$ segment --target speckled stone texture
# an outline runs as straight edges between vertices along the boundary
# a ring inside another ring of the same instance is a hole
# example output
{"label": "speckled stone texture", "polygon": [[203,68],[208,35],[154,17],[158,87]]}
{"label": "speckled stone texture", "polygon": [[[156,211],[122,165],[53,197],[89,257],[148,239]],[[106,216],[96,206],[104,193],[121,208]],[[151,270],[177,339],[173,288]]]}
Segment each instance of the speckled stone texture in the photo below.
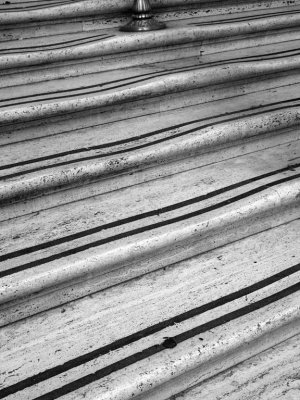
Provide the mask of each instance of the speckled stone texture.
{"label": "speckled stone texture", "polygon": [[152,0],[155,17],[167,23],[167,30],[132,34],[119,32],[119,27],[129,20],[132,1],[123,0],[60,2],[15,0],[0,6],[0,385],[0,398],[10,400],[112,400],[271,399],[295,400],[299,398],[300,270],[299,200],[300,196],[300,1],[226,1]]}

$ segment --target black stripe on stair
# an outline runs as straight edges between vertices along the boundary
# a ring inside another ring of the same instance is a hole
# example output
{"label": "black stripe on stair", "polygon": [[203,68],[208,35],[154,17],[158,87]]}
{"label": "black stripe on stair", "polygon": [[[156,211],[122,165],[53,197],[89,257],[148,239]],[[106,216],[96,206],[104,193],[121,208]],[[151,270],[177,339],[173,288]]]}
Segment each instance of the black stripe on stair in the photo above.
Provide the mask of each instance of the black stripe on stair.
{"label": "black stripe on stair", "polygon": [[[110,142],[98,145],[80,148],[68,151],[49,155],[15,163],[8,164],[0,166],[0,171],[3,170],[18,167],[62,157],[80,153],[85,153],[94,150],[98,150],[139,141],[140,140],[157,135],[200,122],[202,122],[238,114],[245,112],[251,112],[258,109],[262,111],[257,113],[252,113],[246,116],[260,115],[266,111],[263,110],[268,109],[267,111],[275,111],[287,108],[287,107],[268,108],[281,104],[297,103],[293,105],[297,107],[300,98],[292,98],[294,99],[283,100],[262,105],[254,106],[217,115],[189,121],[150,132],[140,135],[112,142]],[[217,122],[219,123],[229,121],[225,119]],[[203,129],[202,125],[196,129]],[[190,131],[185,132],[183,134],[190,133]],[[245,115],[240,117],[241,118],[245,118]]]}
{"label": "black stripe on stair", "polygon": [[[10,179],[36,172],[58,167],[74,164],[85,161],[98,160],[104,158],[123,154],[138,150],[149,147],[172,140],[176,138],[185,136],[191,133],[199,131],[200,129],[204,129],[217,126],[224,123],[241,120],[245,118],[245,116],[240,116],[242,117],[237,117],[224,119],[213,123],[207,124],[190,129],[186,131],[177,133],[170,136],[159,139],[139,145],[132,147],[119,150],[113,152],[109,152],[70,160],[42,166],[34,168],[5,175],[0,176],[0,181],[3,180]],[[296,108],[299,107],[299,103],[275,108],[267,111],[280,111],[286,109]],[[258,111],[260,112],[252,113],[246,116],[247,117],[257,116],[266,113],[266,111]],[[228,113],[224,115],[229,115],[232,113]],[[235,114],[238,112],[234,112],[231,114]],[[296,100],[292,100],[293,103]],[[169,130],[174,128],[168,128]]]}
{"label": "black stripe on stair", "polygon": [[[0,278],[1,278],[39,266],[46,264],[50,262],[70,256],[86,250],[119,240],[124,238],[142,233],[169,225],[189,219],[218,209],[234,203],[258,193],[280,184],[294,180],[300,177],[300,173],[292,176],[283,178],[248,191],[242,194],[233,197],[202,209],[198,210],[172,218],[156,223],[155,223],[138,228],[91,242],[84,245],[78,246],[75,248],[37,260],[35,260],[19,266],[0,272]],[[171,211],[175,206],[170,206]],[[131,222],[130,219],[125,222],[127,223]]]}
{"label": "black stripe on stair", "polygon": [[[146,80],[178,72],[185,72],[199,68],[202,66],[193,64],[189,66],[171,68],[166,70],[162,72],[156,71],[146,73],[118,79],[101,83],[86,86],[46,92],[14,97],[9,97],[9,99],[0,99],[0,104],[2,103],[11,102],[12,100],[25,99],[32,99],[38,97],[49,95],[55,95],[55,97],[45,97],[41,99],[25,101],[26,102],[18,102],[7,104],[1,105],[0,108],[23,105],[23,104],[32,103],[49,100],[56,100],[66,98],[74,97],[82,95],[87,95],[95,93],[100,93],[112,89],[127,86],[133,83],[137,83],[145,80],[145,79],[140,79],[141,77],[149,77]],[[101,87],[121,82],[125,82],[127,83],[120,85],[114,86],[100,90]],[[62,93],[71,93],[74,92],[79,92],[79,93],[63,95],[58,97],[57,94]],[[91,89],[94,88],[99,88],[99,90],[91,91],[86,91],[87,89]],[[131,80],[136,78],[140,78],[132,82],[126,82]],[[291,52],[298,52],[299,48],[294,50],[291,50]]]}
{"label": "black stripe on stair", "polygon": [[[123,338],[103,347],[97,349],[52,368],[39,373],[23,380],[15,384],[0,390],[0,397],[1,399],[56,376],[106,354],[110,352],[131,344],[145,337],[149,336],[177,323],[181,323],[189,319],[243,297],[261,289],[300,271],[300,263],[256,283],[213,301],[185,312],[174,317],[156,324]],[[153,346],[112,364],[93,373],[83,377],[37,398],[34,400],[53,400],[59,397],[76,390],[119,370],[169,348],[167,340],[165,342]],[[261,300],[229,313],[192,329],[184,332],[172,338],[173,343],[178,344],[208,330],[212,329],[259,309],[290,295],[300,289],[300,283],[294,285]]]}
{"label": "black stripe on stair", "polygon": [[293,170],[300,167],[300,164],[295,164],[289,166],[247,179],[208,193],[204,195],[194,197],[190,199],[157,209],[146,212],[135,216],[129,217],[82,231],[64,237],[12,252],[0,256],[0,263],[10,259],[25,255],[62,244],[100,232],[103,230],[119,226],[146,218],[163,214],[167,212],[176,210],[205,200],[238,188],[243,186],[281,173]]}
{"label": "black stripe on stair", "polygon": [[[8,104],[0,105],[0,108],[3,108],[15,106],[19,106],[24,104],[50,100],[56,100],[94,94],[99,94],[109,90],[116,89],[138,83],[144,82],[156,78],[169,75],[170,73],[185,72],[196,70],[200,70],[208,67],[224,65],[230,63],[230,64],[243,63],[251,61],[259,61],[281,59],[299,55],[299,49],[291,49],[293,50],[288,50],[260,55],[247,56],[240,58],[227,59],[222,61],[202,62],[196,65],[187,66],[179,68],[174,68],[161,72],[157,71],[115,80],[97,84],[85,86],[84,88],[75,88],[60,90],[44,93],[40,93],[9,98],[0,100],[0,103],[10,103]],[[99,88],[124,81],[126,83],[111,86],[101,89],[86,91],[86,89]],[[68,94],[57,96],[58,93],[66,93],[76,92],[80,91],[81,92],[73,94]],[[16,102],[12,103],[12,100],[16,100],[19,99],[28,99],[30,100]],[[48,95],[56,95],[53,97],[45,97]],[[46,96],[35,100],[34,98],[44,96]]]}

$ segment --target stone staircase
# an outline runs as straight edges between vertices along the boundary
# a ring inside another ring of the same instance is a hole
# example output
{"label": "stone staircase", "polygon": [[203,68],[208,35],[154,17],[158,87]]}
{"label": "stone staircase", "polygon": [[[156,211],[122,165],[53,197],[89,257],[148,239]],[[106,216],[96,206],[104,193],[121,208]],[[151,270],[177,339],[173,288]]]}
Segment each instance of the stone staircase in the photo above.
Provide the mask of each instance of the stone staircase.
{"label": "stone staircase", "polygon": [[132,2],[127,0],[43,1],[16,0],[0,4],[0,181],[0,399],[15,400],[109,400],[272,399],[294,400],[299,398],[300,268],[299,202],[300,194],[300,1],[230,1],[158,0],[152,2],[155,16],[168,24],[166,30],[126,34],[118,29],[129,20]]}

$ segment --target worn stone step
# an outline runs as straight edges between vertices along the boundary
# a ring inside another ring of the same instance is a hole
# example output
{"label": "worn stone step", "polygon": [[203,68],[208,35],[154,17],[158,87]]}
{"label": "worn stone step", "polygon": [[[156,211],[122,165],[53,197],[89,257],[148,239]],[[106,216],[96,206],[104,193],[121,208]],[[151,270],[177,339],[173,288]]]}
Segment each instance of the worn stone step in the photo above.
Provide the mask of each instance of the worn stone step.
{"label": "worn stone step", "polygon": [[297,220],[231,244],[111,288],[30,318],[6,326],[1,329],[1,373],[4,378],[0,391],[0,397],[9,399],[75,399],[84,397],[90,400],[103,399],[128,399],[139,395],[149,399],[164,399],[201,382],[299,333],[299,276],[299,221]]}

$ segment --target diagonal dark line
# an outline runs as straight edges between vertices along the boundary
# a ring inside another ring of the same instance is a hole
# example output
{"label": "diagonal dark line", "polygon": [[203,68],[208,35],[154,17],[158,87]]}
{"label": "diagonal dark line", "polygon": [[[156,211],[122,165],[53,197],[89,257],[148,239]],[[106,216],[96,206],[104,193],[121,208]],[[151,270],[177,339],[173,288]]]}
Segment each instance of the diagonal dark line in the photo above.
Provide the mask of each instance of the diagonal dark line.
{"label": "diagonal dark line", "polygon": [[[73,43],[77,43],[78,45],[83,44],[90,43],[86,41],[88,41],[95,38],[102,39],[100,38],[105,39],[108,37],[114,37],[103,33],[102,34],[79,38],[62,42],[53,43],[49,44],[33,46],[24,47],[11,49],[12,50],[0,50],[0,55],[9,54],[16,54],[14,53],[21,54],[26,52],[21,51],[19,50],[24,50],[26,49],[28,50],[39,49],[34,51],[55,50],[48,47],[54,47],[56,48],[54,49],[66,48],[70,47],[69,44]],[[62,47],[60,45],[66,45]],[[3,53],[6,52],[9,51],[9,53]],[[22,98],[23,96],[21,97],[16,97],[18,98]],[[43,50],[43,48],[47,49]],[[11,98],[14,99],[16,98]]]}
{"label": "diagonal dark line", "polygon": [[84,245],[78,246],[75,248],[64,251],[60,253],[49,256],[42,259],[32,261],[28,263],[0,272],[0,278],[2,278],[28,269],[46,264],[50,262],[70,256],[87,250],[96,247],[122,239],[127,237],[132,236],[169,225],[196,217],[234,203],[282,183],[285,183],[291,181],[300,177],[300,173],[292,176],[283,178],[279,180],[269,183],[248,191],[242,194],[233,197],[229,199],[204,208],[163,221],[138,228],[91,242]]}
{"label": "diagonal dark line", "polygon": [[[111,374],[112,373],[129,366],[168,349],[166,341],[161,344],[157,344],[112,364],[93,373],[83,377],[61,387],[38,397],[33,400],[54,400],[60,397],[90,384]],[[195,328],[182,334],[175,336],[172,339],[174,343],[178,344],[191,338],[197,335],[225,324],[267,306],[300,290],[300,282],[275,294],[225,315]]]}
{"label": "diagonal dark line", "polygon": [[[28,95],[20,96],[13,98],[0,100],[0,103],[5,103],[9,102],[13,100],[24,99],[30,99],[23,102],[18,102],[7,104],[1,105],[0,108],[4,108],[17,105],[27,104],[28,102],[32,103],[37,102],[48,100],[55,100],[57,99],[75,97],[81,95],[86,95],[95,93],[99,93],[104,91],[129,85],[129,84],[138,83],[143,81],[170,74],[170,72],[184,72],[195,69],[199,69],[199,65],[192,65],[190,66],[186,66],[179,68],[173,68],[166,71],[168,72],[163,72],[155,71],[128,77],[124,78],[117,79],[110,81],[86,86],[82,88],[74,88],[59,90],[51,91],[47,92],[46,95],[57,95],[54,97],[45,97],[41,99],[34,100],[30,100],[32,98],[44,96],[45,93],[39,93]],[[125,82],[124,84],[120,84],[115,86],[111,86],[106,89],[101,90],[100,88],[104,86],[110,85],[114,83],[119,83],[121,82]],[[73,94],[69,94],[57,96],[58,93],[68,93],[77,92],[81,90],[81,92]],[[94,88],[99,88],[94,91],[86,91],[86,89],[91,89]],[[145,79],[139,79],[142,77],[149,77]]]}
{"label": "diagonal dark line", "polygon": [[138,215],[125,218],[89,229],[65,236],[65,237],[56,239],[36,245],[5,254],[0,256],[0,262],[17,257],[52,247],[94,234],[105,230],[150,217],[160,215],[164,213],[176,210],[208,199],[246,185],[284,172],[293,170],[300,167],[300,163],[298,163],[251,178],[226,186],[203,195],[198,196],[167,206],[146,212],[142,213]]}
{"label": "diagonal dark line", "polygon": [[[193,120],[171,126],[136,136],[116,141],[87,147],[89,148],[81,148],[45,156],[0,166],[0,171],[3,170],[18,167],[32,164],[74,154],[85,153],[90,151],[103,149],[133,142],[138,142],[139,140],[154,136],[180,128],[197,123],[229,116],[239,114],[245,112],[250,112],[258,109],[262,111],[255,113],[251,113],[245,117],[263,114],[266,107],[270,111],[275,111],[291,107],[297,107],[298,104],[269,109],[270,107],[281,104],[285,104],[297,102],[300,98],[295,98],[269,103],[264,105],[260,105],[224,113],[215,116],[211,116]],[[221,121],[218,121],[209,125],[210,126],[229,121],[234,119],[225,119]],[[198,127],[198,129],[202,129],[208,125]],[[182,133],[187,135],[188,130]],[[245,118],[244,114],[241,118]],[[130,151],[129,147],[126,151]]]}
{"label": "diagonal dark line", "polygon": [[[32,386],[93,360],[105,354],[131,344],[141,339],[156,333],[164,329],[177,323],[181,323],[189,319],[243,297],[268,286],[284,278],[292,275],[300,271],[300,264],[298,264],[279,272],[256,283],[203,305],[195,308],[153,325],[121,339],[117,340],[110,344],[97,349],[52,368],[25,379],[0,391],[0,398],[13,394],[28,387]],[[183,338],[189,333],[186,332],[177,336],[176,344],[184,340],[187,340]]]}
{"label": "diagonal dark line", "polygon": [[[176,138],[182,137],[194,132],[211,127],[216,127],[221,124],[230,122],[243,120],[245,116],[238,117],[226,118],[220,121],[215,122],[206,124],[190,129],[186,131],[180,132],[167,137],[160,138],[143,144],[120,150],[112,151],[96,155],[88,156],[80,158],[42,166],[26,170],[0,176],[0,181],[26,175],[30,173],[38,172],[52,168],[75,164],[79,162],[95,160],[104,159],[102,158],[109,157],[124,154],[134,151],[149,147],[172,140]],[[286,109],[298,108],[300,104],[296,104],[292,105],[288,105],[271,109],[270,112],[279,111]],[[245,117],[251,117],[266,114],[266,110],[262,110],[248,115]],[[230,116],[230,113],[226,114]]]}
{"label": "diagonal dark line", "polygon": [[[76,44],[70,44],[66,46],[58,46],[53,49],[46,49],[34,50],[34,52],[43,52],[56,50],[80,46],[80,45],[87,44],[99,41],[108,39],[114,37],[115,35],[108,35],[104,37],[103,36],[96,39],[90,40],[86,40]],[[8,56],[12,54],[27,54],[31,52],[21,52],[18,51],[14,52],[12,51],[8,53],[0,53],[0,56]],[[22,96],[16,98],[19,98],[35,97],[39,95],[30,95],[26,96]],[[4,99],[0,101],[3,102],[7,102],[11,100],[9,99]],[[8,105],[21,104],[25,104],[20,102],[21,103],[16,103],[10,104]],[[1,106],[1,108],[5,107],[7,106]]]}
{"label": "diagonal dark line", "polygon": [[[103,368],[93,373],[78,379],[72,382],[50,392],[36,398],[33,400],[54,400],[66,394],[71,393],[78,389],[107,376],[112,373],[143,360],[169,348],[166,341],[171,339],[170,338],[161,344],[157,344]],[[195,328],[173,337],[172,342],[176,345],[181,343],[195,336],[220,326],[258,310],[284,298],[300,290],[300,282],[294,285],[254,303],[248,305],[232,312],[226,314],[209,322],[202,324]]]}
{"label": "diagonal dark line", "polygon": [[[299,49],[293,49],[284,51],[276,52],[263,55],[246,56],[241,58],[225,59],[227,60],[202,63],[198,65],[187,66],[179,68],[173,68],[160,73],[156,71],[126,78],[115,80],[108,82],[86,86],[83,88],[75,88],[60,90],[44,93],[40,93],[29,95],[21,96],[14,98],[0,100],[0,103],[5,103],[13,101],[11,100],[24,99],[30,99],[22,102],[21,101],[7,104],[0,105],[0,108],[4,108],[14,106],[18,106],[29,103],[32,103],[49,100],[55,100],[105,92],[106,90],[116,89],[130,85],[147,81],[156,78],[169,75],[172,71],[173,73],[180,72],[186,72],[194,70],[200,70],[208,67],[224,65],[230,63],[230,64],[245,63],[251,61],[263,61],[271,59],[272,60],[286,58],[299,55]],[[101,89],[103,86],[110,85],[113,83],[117,83],[125,81],[125,83],[120,84]],[[56,96],[52,97],[45,97],[41,99],[29,100],[34,98],[53,94]],[[81,91],[78,93],[61,95],[57,96],[58,93],[66,93],[77,92]],[[96,90],[91,90],[87,91],[86,89],[91,89],[94,88],[99,88]],[[284,54],[286,53],[296,53],[294,54]],[[279,55],[276,58],[275,55]],[[103,39],[110,38],[107,37]],[[135,78],[139,79],[133,80]]]}

